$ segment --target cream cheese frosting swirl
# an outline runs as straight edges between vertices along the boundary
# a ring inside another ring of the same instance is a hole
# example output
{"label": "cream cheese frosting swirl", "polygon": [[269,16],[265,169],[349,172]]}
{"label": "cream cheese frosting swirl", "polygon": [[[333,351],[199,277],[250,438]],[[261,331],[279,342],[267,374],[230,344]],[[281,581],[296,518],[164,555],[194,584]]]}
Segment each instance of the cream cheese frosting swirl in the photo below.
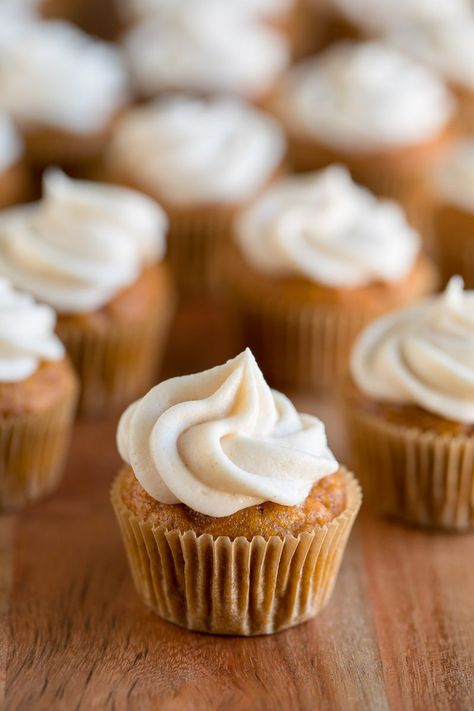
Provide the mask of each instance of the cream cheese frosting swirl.
{"label": "cream cheese frosting swirl", "polygon": [[46,126],[81,134],[85,134],[102,130],[125,101],[127,82],[126,72],[118,51],[108,44],[92,39],[68,23],[56,21],[46,22],[14,13],[0,12],[0,107],[9,112],[19,124],[25,127]]}
{"label": "cream cheese frosting swirl", "polygon": [[117,125],[109,151],[110,169],[126,173],[146,189],[156,193],[172,203],[233,202],[243,200],[250,196],[266,182],[278,165],[284,153],[284,139],[282,130],[271,117],[236,100],[224,98],[208,100],[178,96],[157,100],[151,104],[128,112]]}
{"label": "cream cheese frosting swirl", "polygon": [[389,29],[402,23],[410,23],[420,21],[445,21],[457,17],[467,17],[470,11],[469,0],[329,0],[330,5],[346,18],[357,26],[363,28],[372,33],[377,33]]}
{"label": "cream cheese frosting swirl", "polygon": [[276,107],[290,131],[325,143],[336,148],[356,153],[411,145],[431,140],[442,132],[452,117],[454,109],[453,99],[443,84],[431,70],[384,44],[373,42],[357,43],[343,42],[332,46],[316,57],[304,61],[288,72],[276,101]]}
{"label": "cream cheese frosting swirl", "polygon": [[466,138],[459,141],[452,151],[445,157],[434,177],[434,183],[437,194],[449,203],[474,214],[474,138]]}
{"label": "cream cheese frosting swirl", "polygon": [[149,96],[168,89],[175,90],[234,93],[252,98],[267,92],[289,61],[289,49],[283,36],[229,5],[225,2],[188,3],[182,10],[165,13],[156,18],[149,18],[133,27],[124,39],[124,46],[129,62],[131,73],[140,92]]}
{"label": "cream cheese frosting swirl", "polygon": [[19,136],[10,118],[4,113],[0,111],[0,171],[5,171],[20,159],[23,151],[23,147]]}
{"label": "cream cheese frosting swirl", "polygon": [[[122,0],[119,4],[122,15],[126,18],[133,19],[139,19],[153,17],[161,17],[166,13],[187,13],[192,5],[201,8],[207,5],[222,5],[222,0]],[[226,0],[226,6],[253,18],[280,18],[294,6],[296,0]]]}
{"label": "cream cheese frosting swirl", "polygon": [[246,351],[225,364],[198,374],[171,379],[160,384],[126,410],[120,421],[117,436],[118,448],[122,457],[132,468],[143,488],[159,502],[168,504],[183,503],[197,512],[215,517],[227,516],[247,507],[268,501],[290,506],[302,503],[318,480],[338,470],[339,466],[328,447],[323,423],[315,417],[298,413],[292,404],[283,394],[270,390],[250,351]]}
{"label": "cream cheese frosting swirl", "polygon": [[392,201],[376,198],[371,192],[353,182],[348,171],[340,166],[332,166],[322,171],[306,175],[284,177],[274,184],[241,215],[236,226],[237,240],[248,262],[261,272],[277,277],[299,276],[331,287],[357,287],[376,281],[398,281],[407,275],[412,268],[420,250],[420,237],[407,223],[402,209]]}
{"label": "cream cheese frosting swirl", "polygon": [[31,296],[15,291],[6,280],[0,278],[0,382],[16,382],[26,379],[36,371],[41,361],[54,361],[62,359],[65,354],[64,347],[54,332],[56,319],[54,310],[48,306],[35,303]]}
{"label": "cream cheese frosting swirl", "polygon": [[453,277],[444,294],[435,296],[423,301],[417,306],[402,310],[373,322],[360,336],[352,353],[351,368],[354,381],[363,392],[378,400],[417,405],[432,413],[457,422],[474,423],[474,291],[463,292],[463,281],[458,277]]}
{"label": "cream cheese frosting swirl", "polygon": [[7,210],[0,217],[0,274],[8,278],[18,288],[24,289],[62,313],[86,312],[100,308],[136,279],[144,266],[162,258],[165,245],[166,218],[160,207],[149,198],[135,191],[120,187],[70,179],[58,170],[48,170],[44,179],[44,196],[40,202]]}

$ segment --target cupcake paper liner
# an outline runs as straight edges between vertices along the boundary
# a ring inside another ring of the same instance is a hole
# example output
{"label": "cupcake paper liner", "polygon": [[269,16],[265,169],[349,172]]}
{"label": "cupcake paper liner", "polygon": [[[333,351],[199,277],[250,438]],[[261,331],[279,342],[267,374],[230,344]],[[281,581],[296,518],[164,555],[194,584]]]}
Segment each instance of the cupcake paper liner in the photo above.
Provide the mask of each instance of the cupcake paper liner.
{"label": "cupcake paper liner", "polygon": [[79,412],[84,415],[103,415],[117,412],[145,393],[152,385],[157,375],[164,349],[165,340],[171,317],[171,309],[168,305],[160,313],[148,314],[146,321],[132,321],[117,323],[107,323],[96,328],[86,327],[58,316],[57,333],[64,344],[80,379],[81,387],[79,402]]}
{"label": "cupcake paper liner", "polygon": [[434,233],[435,249],[442,274],[443,282],[447,282],[452,275],[458,274],[464,278],[466,288],[470,289],[474,288],[474,215],[452,206],[437,206],[434,218]]}
{"label": "cupcake paper liner", "polygon": [[122,532],[125,548],[136,588],[144,603],[164,619],[192,630],[217,634],[248,635],[270,634],[310,619],[326,604],[332,592],[350,531],[361,503],[361,489],[351,474],[346,473],[347,505],[346,510],[328,524],[308,533],[282,538],[274,536],[266,540],[262,537],[244,538],[213,537],[209,533],[198,536],[192,531],[182,532],[152,525],[134,515],[123,503],[120,493],[121,475],[117,477],[112,489],[112,502]]}
{"label": "cupcake paper liner", "polygon": [[415,525],[455,531],[464,531],[474,527],[474,438],[461,435],[443,435],[430,431],[423,431],[386,422],[375,415],[367,414],[349,402],[347,410],[349,430],[354,460],[364,491],[364,497],[370,507],[381,515],[402,520]]}
{"label": "cupcake paper liner", "polygon": [[10,511],[18,509],[49,493],[56,487],[62,475],[77,401],[78,386],[75,384],[65,395],[62,400],[44,412],[20,416],[0,417],[0,511]]}

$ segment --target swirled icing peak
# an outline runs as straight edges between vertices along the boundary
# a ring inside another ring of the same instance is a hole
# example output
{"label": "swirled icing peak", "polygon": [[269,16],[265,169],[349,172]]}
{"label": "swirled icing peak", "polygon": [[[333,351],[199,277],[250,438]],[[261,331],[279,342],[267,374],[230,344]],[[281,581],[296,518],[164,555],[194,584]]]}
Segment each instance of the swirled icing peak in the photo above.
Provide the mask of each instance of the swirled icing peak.
{"label": "swirled icing peak", "polygon": [[329,4],[350,21],[370,32],[379,32],[389,29],[402,23],[410,23],[420,21],[432,21],[437,20],[443,22],[456,17],[467,17],[471,10],[468,0],[329,0]]}
{"label": "swirled icing peak", "polygon": [[354,183],[346,169],[340,166],[332,166],[322,171],[306,175],[284,177],[274,184],[243,213],[237,222],[236,233],[238,242],[248,262],[262,272],[277,277],[299,276],[332,287],[354,287],[377,281],[391,282],[402,279],[412,268],[420,249],[420,241],[417,234],[408,224],[401,208],[394,202],[376,197],[366,189]]}
{"label": "swirled icing peak", "polygon": [[423,301],[417,306],[402,310],[373,322],[360,336],[353,350],[351,364],[352,374],[356,384],[363,392],[378,400],[413,404],[442,417],[459,422],[474,423],[474,291],[463,292],[463,283],[461,277],[453,277],[444,294],[435,296]]}
{"label": "swirled icing peak", "polygon": [[129,60],[131,72],[140,91],[147,96],[167,89],[188,91],[236,93],[248,97],[258,97],[270,89],[275,79],[287,65],[289,60],[289,51],[284,36],[234,8],[226,1],[219,2],[188,3],[181,12],[177,9],[154,18],[148,18],[131,29],[124,40],[124,48]]}
{"label": "swirled icing peak", "polygon": [[101,131],[125,101],[127,83],[125,70],[117,50],[105,43],[92,39],[68,23],[56,21],[46,22],[25,15],[0,13],[0,106],[7,111],[24,127],[47,126],[80,134]]}
{"label": "swirled icing peak", "polygon": [[0,382],[16,382],[27,378],[35,372],[41,361],[54,361],[62,359],[65,354],[64,347],[54,332],[56,319],[54,310],[48,306],[35,303],[31,296],[15,291],[6,280],[0,278]]}
{"label": "swirled icing peak", "polygon": [[150,199],[140,193],[121,187],[71,179],[58,170],[50,169],[44,176],[44,196],[40,202],[6,210],[0,217],[0,274],[10,279],[15,286],[29,292],[62,313],[85,312],[100,308],[136,279],[144,266],[160,259],[163,255],[166,218],[160,207]]}
{"label": "swirled icing peak", "polygon": [[338,470],[338,465],[328,447],[323,423],[315,417],[298,413],[285,396],[269,388],[250,351],[246,351],[225,364],[198,374],[171,379],[160,384],[126,410],[119,423],[117,439],[121,456],[132,468],[143,488],[156,500],[169,504],[182,502],[197,512],[216,517],[226,516],[253,505],[268,501],[290,506],[302,503],[318,480]]}
{"label": "swirled icing peak", "polygon": [[451,96],[443,84],[432,71],[385,44],[374,42],[355,43],[343,42],[334,45],[316,57],[304,61],[288,72],[277,98],[277,109],[290,130],[337,148],[355,153],[411,145],[431,140],[442,132],[453,115],[454,105]]}
{"label": "swirled icing peak", "polygon": [[173,203],[230,202],[244,200],[264,185],[280,162],[284,151],[284,138],[281,129],[271,117],[234,99],[223,98],[208,100],[177,96],[157,100],[151,104],[131,110],[118,123],[109,151],[111,167],[130,176],[146,189]]}

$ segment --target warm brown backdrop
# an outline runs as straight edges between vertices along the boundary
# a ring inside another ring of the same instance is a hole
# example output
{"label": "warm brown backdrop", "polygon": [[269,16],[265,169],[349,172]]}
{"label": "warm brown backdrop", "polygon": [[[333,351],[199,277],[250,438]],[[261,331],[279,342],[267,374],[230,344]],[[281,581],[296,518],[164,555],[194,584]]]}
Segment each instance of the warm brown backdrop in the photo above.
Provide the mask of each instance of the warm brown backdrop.
{"label": "warm brown backdrop", "polygon": [[[77,424],[65,479],[56,495],[20,515],[0,516],[0,708],[12,711],[117,709],[173,711],[304,710],[312,711],[435,710],[471,711],[474,707],[474,535],[456,536],[431,534],[378,521],[363,513],[355,527],[334,596],[326,610],[315,621],[272,637],[248,639],[211,637],[187,632],[162,621],[142,607],[134,591],[108,497],[109,486],[119,463],[114,444],[115,422],[84,421]],[[182,312],[174,328],[164,370],[167,375],[204,368],[235,354],[235,346],[226,327],[226,320],[195,305]],[[332,445],[341,458],[346,455],[344,433],[334,404],[328,399],[298,397],[298,405],[326,418]]]}

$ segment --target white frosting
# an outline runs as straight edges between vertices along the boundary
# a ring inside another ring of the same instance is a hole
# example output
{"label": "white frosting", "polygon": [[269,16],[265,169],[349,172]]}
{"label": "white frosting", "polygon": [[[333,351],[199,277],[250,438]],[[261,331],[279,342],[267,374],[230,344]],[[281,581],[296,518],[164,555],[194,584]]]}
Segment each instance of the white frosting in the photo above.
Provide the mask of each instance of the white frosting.
{"label": "white frosting", "polygon": [[118,124],[111,143],[109,156],[112,166],[130,175],[146,188],[155,191],[173,203],[230,202],[243,200],[252,195],[265,183],[278,165],[284,153],[284,139],[282,131],[273,119],[259,111],[231,99],[198,100],[185,97],[171,97],[128,112]]}
{"label": "white frosting", "polygon": [[48,306],[38,304],[34,302],[31,296],[15,291],[6,280],[0,278],[0,382],[16,382],[27,378],[35,372],[41,361],[54,361],[62,359],[65,354],[63,345],[54,333],[56,320],[55,311]]}
{"label": "white frosting", "polygon": [[387,30],[401,23],[409,23],[421,20],[426,21],[438,20],[443,22],[451,18],[467,16],[470,10],[469,0],[327,0],[328,4],[339,12],[344,17],[357,26],[371,33],[375,33]]}
{"label": "white frosting", "polygon": [[126,188],[90,182],[72,180],[57,170],[49,170],[44,177],[44,198],[39,202],[5,211],[0,218],[0,274],[8,278],[17,287],[28,291],[40,300],[51,305],[61,313],[87,312],[102,307],[123,289],[137,279],[144,265],[159,260],[163,256],[166,219],[160,207],[146,196]]}
{"label": "white frosting", "polygon": [[[121,0],[119,6],[124,17],[136,20],[155,16],[162,17],[164,13],[187,13],[192,6],[200,8],[206,5],[217,4],[222,4],[222,0]],[[290,11],[296,0],[225,0],[225,5],[235,11],[241,12],[253,18],[278,18]]]}
{"label": "white frosting", "polygon": [[18,134],[10,118],[5,114],[0,111],[0,172],[5,171],[20,159],[23,149],[22,143]]}
{"label": "white frosting", "polygon": [[469,212],[474,213],[474,138],[467,138],[462,140],[457,144],[452,152],[446,156],[435,176],[434,184],[438,194],[447,201]]}
{"label": "white frosting", "polygon": [[18,122],[26,127],[43,125],[81,134],[102,130],[126,99],[126,75],[118,52],[110,45],[92,39],[73,26],[63,22],[45,22],[0,12],[0,107],[9,112]]}
{"label": "white frosting", "polygon": [[290,402],[283,394],[270,390],[251,353],[247,350],[225,364],[198,374],[171,379],[160,384],[126,410],[119,424],[117,439],[121,456],[133,468],[135,475],[145,490],[158,501],[169,504],[181,502],[198,512],[215,517],[227,516],[247,507],[268,501],[290,506],[301,504],[317,481],[338,470],[338,465],[328,447],[323,423],[315,417],[298,413]]}
{"label": "white frosting", "polygon": [[377,198],[366,189],[355,184],[344,167],[332,166],[320,172],[298,176],[284,177],[272,186],[239,217],[236,232],[238,241],[249,263],[262,272],[277,277],[299,276],[332,287],[356,287],[376,281],[400,281],[412,268],[419,252],[420,242],[418,235],[407,223],[402,209],[394,202]]}
{"label": "white frosting", "polygon": [[215,3],[193,4],[180,13],[170,13],[158,18],[148,19],[132,28],[124,40],[124,45],[129,61],[131,72],[140,91],[147,95],[153,95],[166,89],[234,93],[248,97],[259,97],[268,91],[289,61],[289,49],[283,36],[262,24],[252,20],[243,13],[234,11],[225,2]]}
{"label": "white frosting", "polygon": [[459,277],[453,277],[445,293],[425,300],[417,306],[402,310],[372,323],[359,338],[353,351],[351,367],[355,382],[363,392],[378,400],[417,405],[432,413],[459,422],[474,423],[474,291],[463,292],[463,283]]}
{"label": "white frosting", "polygon": [[439,72],[447,80],[455,85],[465,87],[474,92],[474,11],[469,16],[434,22],[402,25],[394,30],[388,35],[388,39],[398,48]]}
{"label": "white frosting", "polygon": [[453,100],[445,87],[430,70],[385,45],[373,42],[359,43],[344,42],[334,45],[317,57],[305,61],[289,72],[282,86],[277,107],[291,131],[310,137],[340,149],[354,152],[406,146],[430,140],[440,134],[453,115]]}

